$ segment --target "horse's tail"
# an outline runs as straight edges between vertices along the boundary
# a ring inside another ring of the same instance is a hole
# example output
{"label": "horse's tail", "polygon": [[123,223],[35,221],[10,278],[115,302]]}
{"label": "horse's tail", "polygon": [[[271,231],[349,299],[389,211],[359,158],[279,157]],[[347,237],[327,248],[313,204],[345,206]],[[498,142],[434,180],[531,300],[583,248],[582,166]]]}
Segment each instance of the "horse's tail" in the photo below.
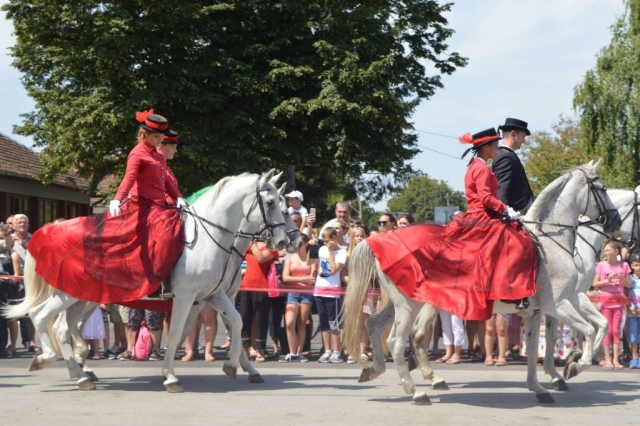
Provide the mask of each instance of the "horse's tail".
{"label": "horse's tail", "polygon": [[22,316],[28,314],[31,309],[37,306],[49,298],[53,294],[54,288],[46,283],[40,275],[36,273],[35,269],[36,265],[36,260],[28,251],[24,267],[24,275],[25,297],[18,305],[5,306],[2,310],[6,318],[17,318]]}
{"label": "horse's tail", "polygon": [[345,332],[344,339],[344,346],[354,360],[360,361],[360,348],[361,332],[363,325],[363,318],[362,313],[365,300],[370,284],[374,282],[377,276],[376,269],[376,259],[366,240],[356,246],[349,260],[349,281],[346,292],[342,315]]}

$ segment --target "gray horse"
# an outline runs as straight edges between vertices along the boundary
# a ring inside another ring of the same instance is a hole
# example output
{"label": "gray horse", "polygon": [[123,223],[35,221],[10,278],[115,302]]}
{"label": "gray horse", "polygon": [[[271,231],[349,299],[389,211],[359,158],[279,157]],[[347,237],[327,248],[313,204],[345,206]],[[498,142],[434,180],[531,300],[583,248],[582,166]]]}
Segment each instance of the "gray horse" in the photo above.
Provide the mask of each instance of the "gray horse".
{"label": "gray horse", "polygon": [[[597,174],[599,163],[590,162],[582,167],[567,173],[550,184],[538,197],[524,220],[540,243],[537,292],[526,312],[525,326],[528,346],[531,350],[528,359],[527,385],[540,402],[553,402],[552,395],[538,383],[536,372],[537,346],[537,332],[543,312],[578,330],[588,339],[594,340],[595,330],[576,310],[570,300],[576,297],[575,289],[578,276],[573,260],[573,255],[579,216],[582,215],[603,223],[606,233],[620,228],[621,219]],[[387,294],[390,303],[386,304],[379,313],[367,319],[365,324],[370,333],[374,354],[373,365],[364,369],[360,377],[360,382],[374,379],[386,370],[383,359],[382,332],[394,323],[387,342],[406,393],[412,395],[415,403],[426,405],[431,403],[426,393],[417,391],[404,358],[405,344],[420,312],[419,321],[425,324],[432,322],[437,312],[435,307],[407,298],[381,270],[373,252],[365,241],[356,247],[350,260],[350,282],[347,291],[344,309],[345,323],[345,346],[353,358],[363,363],[360,359],[359,339],[362,322],[360,313],[370,283],[376,279],[380,282],[381,291]],[[447,385],[443,379],[435,375],[428,362],[428,353],[423,345],[415,345],[416,353],[424,378],[433,382],[432,386],[437,389],[446,389]],[[424,340],[424,327],[414,330],[413,339],[417,342]],[[585,353],[585,358],[591,359],[591,354]]]}

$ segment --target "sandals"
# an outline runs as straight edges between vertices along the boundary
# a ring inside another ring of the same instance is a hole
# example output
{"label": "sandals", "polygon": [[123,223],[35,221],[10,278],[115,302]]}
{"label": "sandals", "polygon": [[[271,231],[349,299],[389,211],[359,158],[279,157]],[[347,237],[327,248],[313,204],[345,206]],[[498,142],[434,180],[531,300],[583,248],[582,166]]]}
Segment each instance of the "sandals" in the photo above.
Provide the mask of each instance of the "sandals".
{"label": "sandals", "polygon": [[446,359],[443,357],[439,358],[434,361],[437,363],[447,363],[451,358]]}
{"label": "sandals", "polygon": [[496,362],[496,360],[492,359],[486,359],[484,362],[485,365],[488,366],[493,366]]}
{"label": "sandals", "polygon": [[613,368],[617,370],[621,370],[624,369],[624,366],[620,364],[613,364]]}
{"label": "sandals", "polygon": [[447,359],[446,364],[459,364],[461,363],[461,359],[459,357],[453,356],[448,360]]}
{"label": "sandals", "polygon": [[502,366],[507,366],[508,364],[509,363],[505,360],[497,360],[495,364],[495,366],[499,367]]}
{"label": "sandals", "polygon": [[613,364],[609,363],[605,363],[601,366],[605,369],[614,369],[614,368]]}
{"label": "sandals", "polygon": [[255,362],[265,362],[266,360],[266,358],[258,352],[256,352],[257,355],[255,357]]}

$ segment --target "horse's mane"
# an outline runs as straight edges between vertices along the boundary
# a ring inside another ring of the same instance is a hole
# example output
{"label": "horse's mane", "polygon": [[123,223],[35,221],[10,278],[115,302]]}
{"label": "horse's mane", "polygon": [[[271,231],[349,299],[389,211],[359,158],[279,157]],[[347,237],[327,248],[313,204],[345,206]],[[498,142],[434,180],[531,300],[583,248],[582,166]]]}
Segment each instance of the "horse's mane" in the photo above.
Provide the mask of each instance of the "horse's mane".
{"label": "horse's mane", "polygon": [[226,184],[233,180],[244,177],[248,176],[251,174],[246,172],[239,175],[233,176],[229,176],[225,177],[220,180],[211,188],[196,201],[196,203],[202,203],[208,206],[212,206],[216,201],[218,199],[223,188]]}
{"label": "horse's mane", "polygon": [[543,219],[543,215],[548,211],[548,204],[565,186],[571,178],[571,173],[578,169],[574,169],[564,174],[555,180],[545,188],[539,196],[535,200],[526,216],[528,220],[539,221]]}

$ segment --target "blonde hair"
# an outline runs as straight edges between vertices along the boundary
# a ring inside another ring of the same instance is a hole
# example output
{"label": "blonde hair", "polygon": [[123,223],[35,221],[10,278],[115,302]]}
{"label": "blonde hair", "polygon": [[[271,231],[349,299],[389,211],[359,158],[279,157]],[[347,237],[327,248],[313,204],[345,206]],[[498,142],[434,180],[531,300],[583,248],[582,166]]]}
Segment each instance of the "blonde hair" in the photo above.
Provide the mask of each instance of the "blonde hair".
{"label": "blonde hair", "polygon": [[350,258],[352,253],[355,248],[356,244],[355,240],[356,232],[361,231],[363,237],[366,238],[368,237],[367,229],[362,226],[357,226],[349,230],[349,242],[350,242],[347,254],[347,258]]}

